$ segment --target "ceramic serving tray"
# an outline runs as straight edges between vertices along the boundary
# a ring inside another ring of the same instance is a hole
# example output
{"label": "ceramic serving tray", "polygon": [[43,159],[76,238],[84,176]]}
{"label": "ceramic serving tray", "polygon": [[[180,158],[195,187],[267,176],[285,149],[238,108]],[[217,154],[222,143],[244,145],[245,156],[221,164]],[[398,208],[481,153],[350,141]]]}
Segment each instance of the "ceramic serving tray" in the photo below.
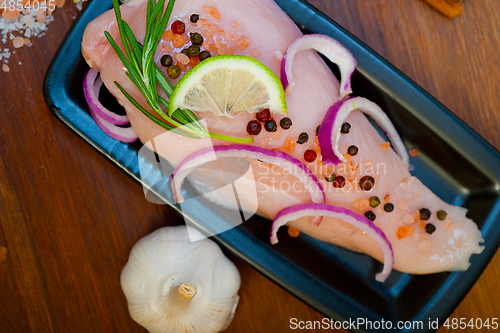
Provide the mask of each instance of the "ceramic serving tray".
{"label": "ceramic serving tray", "polygon": [[[417,276],[394,271],[384,285],[374,280],[374,276],[383,266],[370,257],[320,242],[302,234],[297,238],[286,237],[283,232],[278,245],[271,246],[269,242],[270,221],[257,216],[234,228],[213,237],[218,243],[288,291],[328,317],[336,320],[347,321],[362,318],[371,321],[422,321],[423,328],[393,329],[394,332],[433,331],[427,323],[437,319],[441,325],[467,293],[490,261],[500,243],[500,228],[494,226],[500,218],[500,156],[499,152],[430,95],[361,42],[306,2],[299,0],[275,0],[305,33],[321,33],[335,38],[348,48],[358,60],[358,67],[352,78],[353,92],[375,102],[387,112],[407,147],[418,147],[420,154],[409,161],[415,167],[412,173],[444,201],[467,208],[469,217],[477,223],[485,240],[486,247],[483,254],[471,256],[471,266],[466,272],[446,273]],[[82,88],[83,77],[89,68],[80,54],[80,45],[85,26],[99,15],[112,7],[111,0],[95,0],[89,2],[72,26],[54,58],[45,78],[44,93],[48,106],[56,116],[85,140],[138,182],[149,177],[153,179],[160,171],[155,160],[146,160],[139,156],[140,142],[125,144],[110,138],[99,129],[89,114]],[[174,203],[167,183],[150,189],[162,202],[169,205],[202,230],[211,224],[230,223],[227,212],[214,208],[210,203],[195,195],[182,210]],[[355,331],[378,331],[362,325]],[[140,175],[139,162],[147,174]]]}

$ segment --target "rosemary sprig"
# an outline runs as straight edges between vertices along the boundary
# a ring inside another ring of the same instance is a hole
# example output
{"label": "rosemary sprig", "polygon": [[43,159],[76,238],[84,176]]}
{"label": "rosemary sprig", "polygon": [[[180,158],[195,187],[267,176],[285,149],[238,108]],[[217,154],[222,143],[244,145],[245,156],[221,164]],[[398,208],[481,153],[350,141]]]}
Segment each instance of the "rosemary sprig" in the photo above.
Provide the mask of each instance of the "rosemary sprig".
{"label": "rosemary sprig", "polygon": [[138,102],[116,81],[114,83],[132,104],[154,122],[164,128],[187,137],[198,139],[208,137],[239,143],[253,143],[253,137],[240,138],[227,136],[207,131],[198,121],[197,116],[189,109],[177,109],[171,116],[163,110],[168,110],[168,101],[159,94],[158,86],[168,98],[173,94],[173,87],[154,61],[154,55],[168,22],[176,0],[169,0],[165,9],[165,0],[148,0],[146,18],[146,32],[143,45],[138,42],[130,27],[122,18],[118,0],[112,0],[121,39],[124,51],[122,51],[109,32],[105,30],[104,34],[115,52],[127,70],[126,75],[142,94],[153,112],[148,111]]}

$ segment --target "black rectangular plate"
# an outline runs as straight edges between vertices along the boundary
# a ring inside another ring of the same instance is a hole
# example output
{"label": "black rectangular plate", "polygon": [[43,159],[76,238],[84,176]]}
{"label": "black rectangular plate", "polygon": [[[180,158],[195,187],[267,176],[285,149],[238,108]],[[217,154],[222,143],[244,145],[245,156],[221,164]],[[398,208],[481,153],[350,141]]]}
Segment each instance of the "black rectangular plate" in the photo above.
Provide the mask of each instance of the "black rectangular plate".
{"label": "black rectangular plate", "polygon": [[[463,298],[483,271],[495,253],[500,243],[500,228],[494,226],[499,219],[500,173],[500,153],[442,105],[399,71],[333,21],[302,0],[275,0],[305,33],[322,33],[335,38],[347,47],[358,60],[358,67],[351,81],[356,94],[371,99],[386,111],[401,135],[407,147],[418,147],[420,154],[410,162],[416,167],[413,174],[445,201],[468,208],[468,216],[478,224],[485,240],[486,248],[482,254],[471,256],[471,266],[466,272],[444,273],[419,276],[393,272],[384,285],[374,281],[374,274],[381,269],[381,264],[367,256],[354,253],[335,246],[319,242],[305,235],[295,239],[283,237],[278,245],[271,247],[268,240],[270,222],[257,216],[239,226],[213,237],[220,244],[279,285],[328,317],[337,320],[364,318],[371,321],[389,320],[395,323],[399,320],[424,321],[423,329],[401,329],[394,332],[429,332],[428,321],[438,319],[441,324]],[[46,75],[44,86],[45,100],[54,114],[90,144],[140,183],[138,152],[141,143],[125,144],[111,139],[98,128],[89,115],[82,91],[83,77],[88,68],[80,53],[80,45],[85,26],[103,12],[111,8],[111,0],[90,1],[73,25],[60,47]],[[203,223],[226,220],[223,211],[210,209],[210,204],[200,199],[190,201],[190,207],[182,212],[174,203],[167,187],[156,191],[162,200],[203,228]],[[151,163],[151,175],[158,171],[155,163]],[[358,332],[377,331],[360,327]]]}

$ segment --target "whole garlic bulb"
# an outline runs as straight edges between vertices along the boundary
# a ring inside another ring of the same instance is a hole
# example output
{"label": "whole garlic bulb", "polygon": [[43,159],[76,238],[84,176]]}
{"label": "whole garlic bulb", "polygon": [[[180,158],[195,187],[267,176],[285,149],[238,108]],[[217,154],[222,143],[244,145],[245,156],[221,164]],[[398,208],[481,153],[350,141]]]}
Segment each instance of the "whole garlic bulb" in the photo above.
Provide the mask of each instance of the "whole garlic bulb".
{"label": "whole garlic bulb", "polygon": [[226,328],[232,320],[239,299],[238,292],[241,282],[239,273],[235,265],[225,257],[217,244],[206,238],[191,243],[188,233],[192,236],[196,233],[202,235],[193,228],[184,226],[161,228],[138,241],[133,247],[128,261],[121,274],[121,285],[126,297],[131,317],[150,332],[218,332]]}

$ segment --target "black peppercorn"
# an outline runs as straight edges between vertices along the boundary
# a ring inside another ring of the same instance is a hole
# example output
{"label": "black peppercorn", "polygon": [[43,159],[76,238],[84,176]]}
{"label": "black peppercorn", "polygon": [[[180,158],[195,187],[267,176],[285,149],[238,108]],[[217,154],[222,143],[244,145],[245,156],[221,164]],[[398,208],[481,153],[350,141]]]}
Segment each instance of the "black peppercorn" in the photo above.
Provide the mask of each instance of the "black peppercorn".
{"label": "black peppercorn", "polygon": [[347,123],[343,123],[341,129],[341,133],[346,134],[348,134],[351,127],[351,125],[350,124],[346,122]]}
{"label": "black peppercorn", "polygon": [[394,205],[391,203],[386,203],[384,206],[384,210],[387,212],[392,212],[394,209]]}
{"label": "black peppercorn", "polygon": [[199,15],[197,14],[192,14],[190,17],[190,21],[193,23],[197,23],[197,22],[199,19]]}
{"label": "black peppercorn", "polygon": [[436,231],[436,227],[433,224],[429,223],[425,225],[425,231],[429,234],[431,234],[435,232]]}
{"label": "black peppercorn", "polygon": [[161,65],[165,67],[169,67],[173,64],[173,60],[171,56],[169,55],[163,55],[161,59],[160,60]]}
{"label": "black peppercorn", "polygon": [[174,79],[178,78],[181,72],[180,68],[176,65],[171,65],[173,66],[168,67],[167,74],[168,72],[168,76],[172,79]]}
{"label": "black peppercorn", "polygon": [[200,54],[200,46],[198,45],[191,45],[188,49],[188,56],[191,57],[198,57]]}
{"label": "black peppercorn", "polygon": [[373,196],[369,198],[369,202],[371,207],[374,208],[375,208],[379,206],[381,202],[379,198],[377,196]]}
{"label": "black peppercorn", "polygon": [[319,135],[320,125],[318,125],[316,129],[316,136],[318,136]]}
{"label": "black peppercorn", "polygon": [[307,142],[309,138],[308,134],[305,132],[304,132],[299,135],[297,143],[299,144],[303,144]]}
{"label": "black peppercorn", "polygon": [[372,212],[374,211],[369,211],[365,212],[364,216],[368,218],[369,220],[374,221],[376,219],[376,215]]}
{"label": "black peppercorn", "polygon": [[375,181],[373,177],[369,176],[363,176],[359,181],[360,188],[365,191],[369,191],[374,187],[375,183]]}
{"label": "black peppercorn", "polygon": [[420,208],[420,218],[423,220],[429,220],[431,216],[431,212],[430,210],[426,208],[422,208],[421,210]]}
{"label": "black peppercorn", "polygon": [[328,182],[333,182],[335,180],[336,176],[335,172],[329,177],[325,177],[325,180]]}
{"label": "black peppercorn", "polygon": [[190,39],[193,45],[202,45],[204,40],[202,36],[198,33],[194,32],[196,33],[190,33]]}
{"label": "black peppercorn", "polygon": [[354,145],[352,145],[348,147],[347,153],[352,156],[353,156],[357,155],[358,151],[358,147]]}
{"label": "black peppercorn", "polygon": [[292,126],[292,122],[290,118],[286,117],[280,120],[280,125],[282,129],[287,130]]}
{"label": "black peppercorn", "polygon": [[276,132],[277,128],[277,125],[275,121],[273,120],[268,120],[267,122],[266,120],[264,127],[267,132]]}
{"label": "black peppercorn", "polygon": [[180,52],[183,54],[187,56],[187,57],[191,56],[189,54],[189,50],[188,49],[184,49]]}
{"label": "black peppercorn", "polygon": [[201,53],[200,51],[199,57],[200,61],[202,61],[211,57],[211,56],[210,52],[206,51],[202,51]]}
{"label": "black peppercorn", "polygon": [[437,212],[437,218],[442,221],[446,219],[447,215],[447,213],[445,211],[441,210]]}

